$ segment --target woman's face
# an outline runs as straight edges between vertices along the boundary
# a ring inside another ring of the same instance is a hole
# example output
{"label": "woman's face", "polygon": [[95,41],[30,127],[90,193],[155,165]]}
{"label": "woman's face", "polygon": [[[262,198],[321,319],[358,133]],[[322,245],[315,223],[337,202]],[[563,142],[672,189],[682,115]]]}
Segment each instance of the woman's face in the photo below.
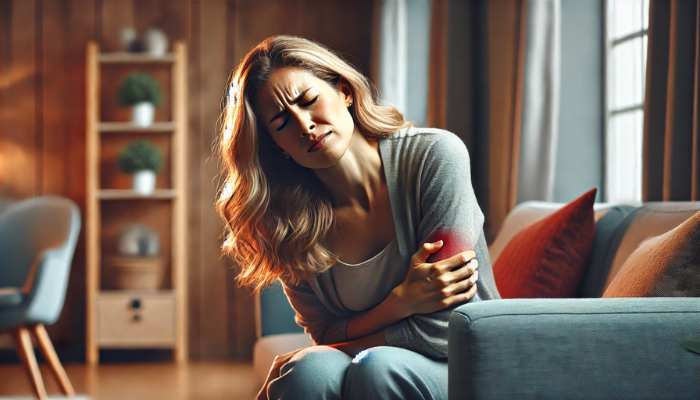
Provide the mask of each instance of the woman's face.
{"label": "woman's face", "polygon": [[341,158],[348,146],[354,130],[354,122],[347,108],[352,102],[352,93],[347,83],[341,83],[340,89],[334,87],[305,70],[290,68],[283,68],[275,71],[261,88],[257,98],[256,113],[273,140],[284,152],[304,167],[318,169],[332,166]]}

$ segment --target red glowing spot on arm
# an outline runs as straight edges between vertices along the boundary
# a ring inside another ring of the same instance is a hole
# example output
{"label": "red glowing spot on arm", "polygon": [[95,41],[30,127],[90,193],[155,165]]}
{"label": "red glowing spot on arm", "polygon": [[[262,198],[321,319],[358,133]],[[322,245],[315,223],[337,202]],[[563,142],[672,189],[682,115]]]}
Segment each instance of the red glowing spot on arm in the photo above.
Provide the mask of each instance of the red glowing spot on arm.
{"label": "red glowing spot on arm", "polygon": [[466,237],[465,233],[455,228],[449,228],[445,229],[441,229],[428,237],[425,243],[432,243],[441,240],[443,241],[443,245],[441,249],[435,253],[433,253],[428,257],[427,262],[432,263],[446,259],[455,255],[463,251],[472,250],[474,249],[474,245],[473,241]]}

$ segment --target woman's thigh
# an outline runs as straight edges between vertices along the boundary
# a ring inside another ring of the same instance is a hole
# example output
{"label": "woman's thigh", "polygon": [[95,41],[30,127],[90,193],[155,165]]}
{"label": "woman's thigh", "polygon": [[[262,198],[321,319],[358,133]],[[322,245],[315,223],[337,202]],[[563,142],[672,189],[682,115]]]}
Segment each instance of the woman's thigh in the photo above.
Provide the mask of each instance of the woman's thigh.
{"label": "woman's thigh", "polygon": [[448,369],[447,360],[435,360],[405,349],[387,346],[381,346],[368,349],[358,354],[348,367],[343,390],[343,399],[349,400],[394,399],[447,399]]}
{"label": "woman's thigh", "polygon": [[341,400],[345,379],[346,371],[352,360],[349,356],[339,350],[326,346],[312,346],[302,350],[291,358],[280,370],[280,377],[270,382],[268,386],[268,396],[270,400],[286,399]]}

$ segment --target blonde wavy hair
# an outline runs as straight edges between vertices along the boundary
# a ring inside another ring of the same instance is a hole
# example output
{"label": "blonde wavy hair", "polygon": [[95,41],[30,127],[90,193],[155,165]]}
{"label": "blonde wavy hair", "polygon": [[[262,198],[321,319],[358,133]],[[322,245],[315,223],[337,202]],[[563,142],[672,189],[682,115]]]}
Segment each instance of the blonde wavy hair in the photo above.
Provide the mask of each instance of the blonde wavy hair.
{"label": "blonde wavy hair", "polygon": [[334,216],[337,205],[334,197],[312,170],[284,157],[256,116],[253,106],[258,92],[275,70],[282,68],[296,68],[310,72],[316,77],[339,89],[342,80],[351,88],[354,104],[348,109],[359,131],[368,138],[379,139],[411,125],[397,109],[379,104],[377,89],[369,80],[340,57],[324,46],[303,38],[288,36],[273,36],[253,47],[231,74],[221,120],[221,135],[217,145],[223,165],[223,184],[215,206],[225,223],[223,253],[233,259],[241,269],[237,279],[240,285],[245,285],[258,292],[279,278],[296,285],[300,279],[308,279],[330,268],[339,259],[323,245],[323,239],[334,232]]}

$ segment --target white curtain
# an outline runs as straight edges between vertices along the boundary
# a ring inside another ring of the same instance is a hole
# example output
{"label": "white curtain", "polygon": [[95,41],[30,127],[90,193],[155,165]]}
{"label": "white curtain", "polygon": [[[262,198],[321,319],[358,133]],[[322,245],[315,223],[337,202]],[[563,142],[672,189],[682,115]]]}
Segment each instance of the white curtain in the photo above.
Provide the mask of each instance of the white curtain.
{"label": "white curtain", "polygon": [[526,6],[526,40],[523,97],[522,124],[520,142],[517,202],[532,200],[553,201],[553,196],[558,130],[560,91],[560,31],[561,9],[560,0],[528,0]]}
{"label": "white curtain", "polygon": [[424,126],[427,118],[428,70],[430,35],[430,20],[431,0],[384,0],[381,7],[378,83],[383,102],[394,106],[404,113],[407,119],[414,122],[419,126]]}

